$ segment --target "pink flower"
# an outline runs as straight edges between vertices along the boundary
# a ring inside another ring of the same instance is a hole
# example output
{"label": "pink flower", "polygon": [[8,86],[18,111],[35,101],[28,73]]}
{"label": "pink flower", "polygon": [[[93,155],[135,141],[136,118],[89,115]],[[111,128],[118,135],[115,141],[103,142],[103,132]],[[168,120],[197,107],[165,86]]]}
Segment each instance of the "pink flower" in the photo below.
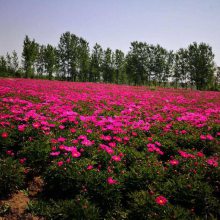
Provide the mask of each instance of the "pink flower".
{"label": "pink flower", "polygon": [[26,162],[26,158],[21,158],[20,160],[19,158],[19,162],[22,164],[24,164]]}
{"label": "pink flower", "polygon": [[93,130],[89,129],[85,131],[88,133],[92,133],[92,131]]}
{"label": "pink flower", "polygon": [[156,203],[162,206],[163,206],[169,201],[163,196],[158,196],[158,198],[157,196],[155,200],[156,202]]}
{"label": "pink flower", "polygon": [[60,137],[56,140],[58,140],[58,142],[65,142],[66,138],[62,137]]}
{"label": "pink flower", "polygon": [[87,140],[87,136],[85,135],[81,135],[77,138],[80,140]]}
{"label": "pink flower", "polygon": [[178,165],[179,163],[179,161],[175,159],[171,160],[170,159],[170,164],[173,165]]}
{"label": "pink flower", "polygon": [[206,136],[204,135],[200,135],[200,139],[202,140],[206,140]]}
{"label": "pink flower", "polygon": [[24,125],[18,125],[18,129],[21,133],[22,132],[24,131],[26,126]]}
{"label": "pink flower", "polygon": [[7,155],[14,156],[14,154],[12,150],[7,150],[6,153]]}
{"label": "pink flower", "polygon": [[56,151],[58,152],[51,152],[50,155],[52,156],[56,156],[60,155],[60,151]]}
{"label": "pink flower", "polygon": [[59,161],[58,163],[57,161],[57,164],[59,167],[63,165],[65,163],[63,161]]}
{"label": "pink flower", "polygon": [[87,139],[84,139],[81,143],[85,146],[92,146],[93,144],[93,142]]}
{"label": "pink flower", "polygon": [[37,129],[41,126],[39,122],[34,122],[32,125],[33,127]]}
{"label": "pink flower", "polygon": [[58,127],[62,130],[66,127],[62,125],[61,125]]}
{"label": "pink flower", "polygon": [[214,137],[212,135],[208,134],[206,137],[206,139],[210,140],[210,141],[214,140]]}
{"label": "pink flower", "polygon": [[200,157],[204,157],[205,155],[201,152],[197,152],[197,156]]}
{"label": "pink flower", "polygon": [[87,170],[92,170],[93,169],[93,165],[88,165],[87,168]]}
{"label": "pink flower", "polygon": [[186,152],[180,150],[178,151],[180,155],[184,158],[193,158],[194,160],[195,156]]}
{"label": "pink flower", "polygon": [[111,142],[110,141],[109,146],[113,148],[116,147],[116,143],[115,142]]}
{"label": "pink flower", "polygon": [[1,138],[7,138],[8,137],[8,133],[7,132],[3,132],[1,136],[3,137]]}
{"label": "pink flower", "polygon": [[180,131],[181,134],[186,134],[188,132],[185,130]]}
{"label": "pink flower", "polygon": [[77,158],[81,156],[81,153],[77,151],[72,151],[72,157]]}
{"label": "pink flower", "polygon": [[112,160],[116,161],[117,162],[121,161],[121,160],[120,156],[114,155],[113,157],[112,155]]}
{"label": "pink flower", "polygon": [[117,184],[117,180],[115,180],[111,177],[108,177],[107,181],[109,185]]}
{"label": "pink flower", "polygon": [[70,128],[70,132],[73,133],[77,132],[76,131],[76,129],[74,128]]}
{"label": "pink flower", "polygon": [[218,165],[217,159],[215,158],[211,158],[206,161],[207,163],[208,164],[214,167],[217,167]]}

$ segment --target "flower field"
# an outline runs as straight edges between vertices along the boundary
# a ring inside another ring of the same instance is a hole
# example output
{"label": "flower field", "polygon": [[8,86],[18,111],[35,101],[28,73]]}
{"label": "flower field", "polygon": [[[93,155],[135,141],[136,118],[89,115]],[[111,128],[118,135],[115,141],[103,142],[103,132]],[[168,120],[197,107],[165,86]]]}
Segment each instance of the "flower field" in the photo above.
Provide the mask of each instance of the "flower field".
{"label": "flower field", "polygon": [[[93,83],[78,83],[24,79],[5,79],[1,78],[0,84],[0,196],[7,198],[18,190],[26,190],[28,195],[28,183],[35,177],[41,178],[43,182],[42,190],[34,196],[29,196],[30,200],[25,212],[46,219],[220,219],[220,168],[219,164],[220,148],[220,92],[212,92],[155,88]],[[0,208],[0,215],[4,215],[3,208]]]}

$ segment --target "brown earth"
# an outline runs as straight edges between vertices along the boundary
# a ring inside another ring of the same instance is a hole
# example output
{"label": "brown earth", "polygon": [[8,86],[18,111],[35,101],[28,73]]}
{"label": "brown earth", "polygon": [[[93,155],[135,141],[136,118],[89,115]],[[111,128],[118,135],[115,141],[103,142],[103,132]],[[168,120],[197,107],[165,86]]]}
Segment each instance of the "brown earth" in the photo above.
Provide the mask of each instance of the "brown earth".
{"label": "brown earth", "polygon": [[28,195],[23,192],[24,191],[19,191],[17,192],[7,199],[3,200],[0,200],[0,206],[2,205],[6,205],[10,207],[10,213],[3,217],[0,217],[0,220],[43,220],[43,218],[36,217],[31,215],[32,214],[25,214],[25,211],[30,200],[30,198],[37,196],[37,194],[41,192],[42,190],[43,185],[43,181],[41,177],[34,177],[32,181],[29,182],[28,187]]}

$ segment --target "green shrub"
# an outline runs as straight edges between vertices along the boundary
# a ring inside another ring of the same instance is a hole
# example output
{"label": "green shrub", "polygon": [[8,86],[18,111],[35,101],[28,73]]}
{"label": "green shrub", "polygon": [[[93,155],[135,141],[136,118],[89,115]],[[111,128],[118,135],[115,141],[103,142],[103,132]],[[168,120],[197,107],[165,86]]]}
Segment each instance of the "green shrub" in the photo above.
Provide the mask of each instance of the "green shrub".
{"label": "green shrub", "polygon": [[10,193],[12,193],[16,191],[17,189],[21,188],[24,184],[24,169],[20,164],[20,163],[15,160],[11,158],[7,158],[3,159],[0,159],[0,195],[2,196],[6,196]]}
{"label": "green shrub", "polygon": [[38,216],[43,217],[47,220],[61,220],[59,219],[66,220],[78,219],[83,220],[93,220],[100,219],[99,216],[99,210],[86,199],[80,196],[79,196],[74,200],[60,200],[56,201],[51,199],[52,200],[47,201],[41,200],[30,203],[28,208],[28,212],[32,212],[33,214]]}

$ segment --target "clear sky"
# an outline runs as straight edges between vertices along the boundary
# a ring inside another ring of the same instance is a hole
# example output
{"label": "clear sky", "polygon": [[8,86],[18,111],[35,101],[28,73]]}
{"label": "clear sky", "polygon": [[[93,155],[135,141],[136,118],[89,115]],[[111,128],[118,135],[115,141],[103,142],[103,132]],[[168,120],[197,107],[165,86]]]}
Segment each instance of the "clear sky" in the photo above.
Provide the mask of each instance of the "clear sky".
{"label": "clear sky", "polygon": [[182,47],[186,47],[194,41],[199,42],[205,42],[212,46],[216,62],[220,67],[220,0],[0,0],[0,55],[5,55],[7,51],[11,53],[14,49],[21,55],[23,41],[25,34],[34,39],[39,43],[57,45],[61,34],[68,31],[86,39],[90,44],[90,48],[97,42],[104,48],[120,49],[127,53],[131,41],[144,41],[151,44],[159,44],[167,49],[176,50]]}

